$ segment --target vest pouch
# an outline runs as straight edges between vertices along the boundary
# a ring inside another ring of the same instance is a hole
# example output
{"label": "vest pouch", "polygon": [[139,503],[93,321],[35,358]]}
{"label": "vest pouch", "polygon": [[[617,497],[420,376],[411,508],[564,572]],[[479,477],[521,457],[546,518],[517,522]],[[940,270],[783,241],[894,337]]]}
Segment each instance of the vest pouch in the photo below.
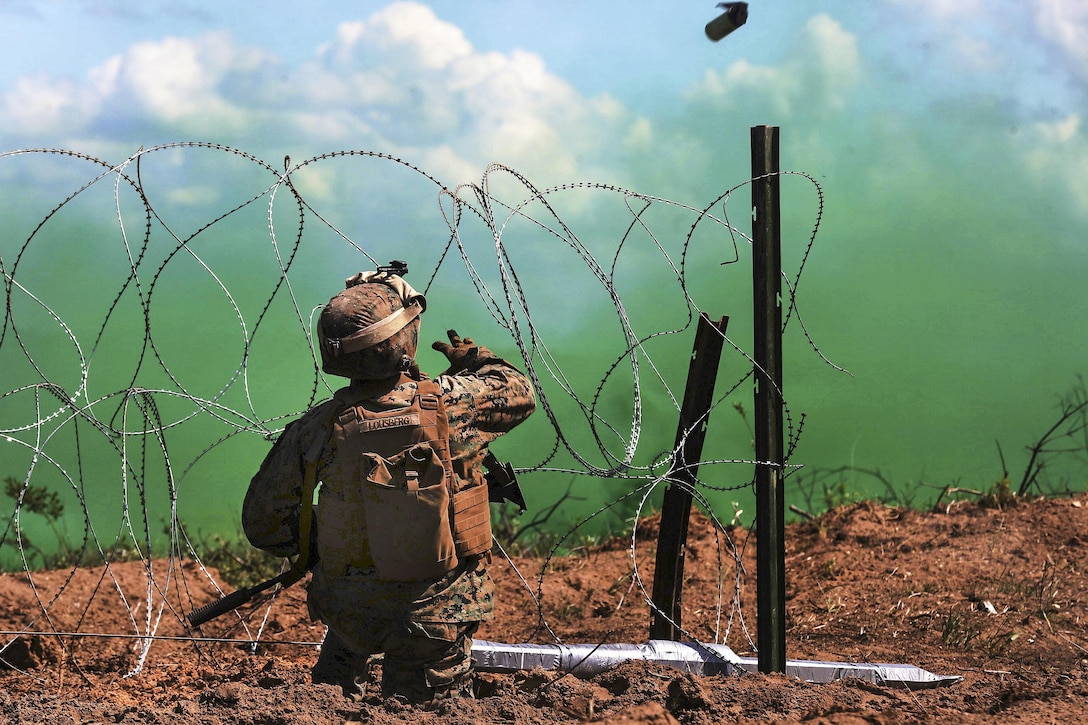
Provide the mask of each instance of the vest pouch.
{"label": "vest pouch", "polygon": [[492,546],[492,532],[490,522],[490,512],[488,488],[486,484],[468,487],[453,495],[453,534],[457,555],[463,557],[481,554],[490,550]]}
{"label": "vest pouch", "polygon": [[364,569],[375,565],[369,552],[365,508],[360,491],[355,487],[346,490],[324,484],[320,490],[319,504],[314,508],[314,513],[318,546],[314,556],[319,556],[319,566],[332,576],[344,576],[349,565]]}
{"label": "vest pouch", "polygon": [[455,568],[458,561],[450,524],[450,498],[439,453],[426,443],[420,443],[390,458],[371,453],[363,454],[367,474],[362,489],[370,553],[380,577],[392,580],[413,581],[437,577]]}

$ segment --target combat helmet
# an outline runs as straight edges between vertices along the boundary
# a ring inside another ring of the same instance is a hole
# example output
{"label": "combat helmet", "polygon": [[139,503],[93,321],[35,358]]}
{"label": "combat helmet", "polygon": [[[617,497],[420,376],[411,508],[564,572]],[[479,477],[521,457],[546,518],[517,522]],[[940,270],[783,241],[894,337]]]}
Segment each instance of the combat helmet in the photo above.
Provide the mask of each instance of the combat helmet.
{"label": "combat helmet", "polygon": [[[418,317],[426,308],[426,299],[389,268],[380,268],[376,271],[361,272],[347,279],[345,289],[333,297],[324,308],[318,321],[318,333],[323,372],[358,380],[375,380],[388,378],[408,369],[413,363],[418,344],[419,322]],[[397,271],[407,271],[402,265]]]}

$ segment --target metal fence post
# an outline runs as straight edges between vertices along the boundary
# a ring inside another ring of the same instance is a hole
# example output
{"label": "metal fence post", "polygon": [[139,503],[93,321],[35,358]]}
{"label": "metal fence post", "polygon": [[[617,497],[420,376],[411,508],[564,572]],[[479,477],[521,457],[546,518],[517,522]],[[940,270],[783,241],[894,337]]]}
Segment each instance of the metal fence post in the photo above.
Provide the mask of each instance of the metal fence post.
{"label": "metal fence post", "polygon": [[655,607],[650,628],[650,639],[677,640],[680,635],[684,558],[692,498],[714,391],[716,376],[728,318],[723,317],[713,322],[704,312],[700,314],[676,436],[675,455],[667,477],[670,482],[664,494],[654,574],[652,598]]}
{"label": "metal fence post", "polygon": [[753,232],[754,353],[755,405],[754,411],[757,563],[757,639],[759,672],[786,672],[785,621],[784,502],[782,475],[784,468],[782,377],[781,231],[780,226],[779,128],[770,126],[758,126],[751,129]]}

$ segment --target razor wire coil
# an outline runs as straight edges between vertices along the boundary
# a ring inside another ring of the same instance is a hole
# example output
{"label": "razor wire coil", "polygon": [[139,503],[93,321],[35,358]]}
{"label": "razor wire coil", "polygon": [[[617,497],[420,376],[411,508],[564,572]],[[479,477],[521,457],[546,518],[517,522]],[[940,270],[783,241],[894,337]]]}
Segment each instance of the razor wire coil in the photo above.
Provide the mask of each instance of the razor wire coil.
{"label": "razor wire coil", "polygon": [[[708,226],[733,252],[720,266],[739,265],[752,239],[730,223],[728,201],[754,178],[732,187],[701,208],[605,183],[581,182],[538,188],[521,171],[493,163],[478,182],[450,188],[420,167],[393,155],[363,150],[334,151],[277,167],[239,149],[212,143],[185,142],[142,148],[118,164],[66,149],[27,149],[0,154],[0,162],[61,159],[88,167],[60,203],[52,205],[25,236],[0,239],[6,310],[0,332],[0,360],[22,382],[0,392],[0,437],[26,466],[4,471],[15,506],[0,534],[0,553],[11,552],[31,588],[35,608],[21,625],[0,633],[0,653],[24,634],[129,638],[139,643],[130,674],[139,674],[155,641],[184,639],[195,646],[237,639],[159,633],[166,621],[181,623],[204,583],[223,591],[200,557],[198,544],[179,510],[203,462],[240,440],[272,441],[285,425],[336,386],[323,378],[313,336],[312,277],[303,260],[318,237],[359,266],[378,265],[381,253],[345,229],[312,192],[313,180],[331,164],[367,162],[411,175],[431,188],[443,227],[434,233],[422,293],[439,292],[458,262],[480,309],[507,335],[535,389],[547,436],[534,461],[516,467],[527,484],[535,477],[569,476],[586,490],[607,481],[611,495],[588,514],[562,523],[535,579],[519,570],[499,540],[496,545],[537,610],[539,632],[561,641],[548,620],[544,589],[555,559],[589,526],[608,519],[639,520],[651,514],[655,495],[668,485],[686,485],[666,473],[684,443],[647,451],[676,418],[662,421],[660,407],[676,415],[683,395],[669,377],[686,359],[682,336],[703,312],[691,290],[706,272],[706,252],[695,240]],[[73,312],[49,255],[34,259],[65,211],[94,189],[112,181],[112,231],[120,241],[125,271],[110,292],[96,330],[68,320]],[[595,361],[597,382],[585,389],[572,375],[585,361],[571,356],[541,289],[540,268],[523,260],[544,250],[562,250],[570,268],[604,297],[600,303],[619,340]],[[698,624],[722,642],[735,630],[753,648],[740,603],[745,542],[735,542],[710,496],[751,487],[750,469],[762,462],[736,454],[707,456],[690,494],[714,524],[719,586],[711,622]],[[179,268],[210,286],[226,305],[241,343],[221,380],[200,392],[170,356],[198,321],[182,318],[180,332],[157,318],[177,305],[174,276]],[[229,158],[257,171],[251,190],[194,223],[171,208],[171,190],[155,188],[148,163],[191,153],[211,154],[211,168]],[[46,558],[26,532],[32,504],[48,488],[80,507],[66,522],[82,527],[67,553],[78,562],[48,595],[35,583],[36,559]],[[309,368],[293,371],[305,384],[288,409],[270,411],[253,377],[254,367],[269,359],[265,330],[291,329],[307,349]],[[272,264],[265,293],[254,296],[245,281],[216,270],[235,264],[222,247],[200,247],[218,228],[261,206],[266,247],[252,243],[239,253]],[[89,603],[72,624],[53,616],[64,607],[77,567],[102,566],[93,593],[108,592],[127,613],[127,632],[79,631],[91,615]],[[802,321],[796,293],[817,236],[824,207],[823,189],[808,173],[789,171],[816,191],[815,219],[793,275],[784,274],[785,327],[795,318],[804,340],[823,363],[842,371],[825,357]],[[645,300],[627,255],[666,272],[683,311],[647,330]],[[588,216],[559,210],[558,200],[590,193],[603,196],[619,230],[610,246],[577,231]],[[714,396],[714,411],[751,382],[755,362],[741,345],[725,334],[723,341],[741,374]],[[114,343],[128,346],[129,367],[106,393],[98,392],[100,370]],[[111,568],[123,550],[142,562],[144,585],[138,595],[123,586]],[[271,596],[257,621],[237,619],[250,643],[273,642],[264,632],[277,598]],[[787,472],[805,421],[785,400]],[[633,525],[630,544],[631,585],[653,609],[637,556]],[[52,368],[53,352],[70,350],[78,368],[73,383]],[[686,218],[687,231],[656,227],[658,211]],[[103,488],[96,472],[110,466],[119,488]],[[56,328],[44,343],[35,319],[41,315]],[[120,508],[113,520],[99,512],[102,496]],[[187,461],[176,457],[182,439],[195,451]],[[121,308],[131,302],[139,324],[130,325]],[[78,661],[78,650],[65,643],[66,656]]]}

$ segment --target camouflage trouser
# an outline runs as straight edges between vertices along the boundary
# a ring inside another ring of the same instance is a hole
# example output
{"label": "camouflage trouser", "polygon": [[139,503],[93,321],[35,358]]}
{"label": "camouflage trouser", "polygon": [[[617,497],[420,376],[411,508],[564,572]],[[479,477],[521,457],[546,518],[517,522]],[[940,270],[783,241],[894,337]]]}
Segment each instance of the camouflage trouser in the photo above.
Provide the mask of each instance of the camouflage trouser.
{"label": "camouflage trouser", "polygon": [[381,693],[383,697],[399,696],[414,704],[428,704],[452,697],[472,697],[472,637],[478,627],[478,622],[452,623],[407,622],[390,628],[380,641],[374,641],[374,652],[353,651],[332,628],[328,630],[318,659],[313,669],[313,682],[341,685],[346,695],[356,697],[364,695],[377,654],[383,653]]}

